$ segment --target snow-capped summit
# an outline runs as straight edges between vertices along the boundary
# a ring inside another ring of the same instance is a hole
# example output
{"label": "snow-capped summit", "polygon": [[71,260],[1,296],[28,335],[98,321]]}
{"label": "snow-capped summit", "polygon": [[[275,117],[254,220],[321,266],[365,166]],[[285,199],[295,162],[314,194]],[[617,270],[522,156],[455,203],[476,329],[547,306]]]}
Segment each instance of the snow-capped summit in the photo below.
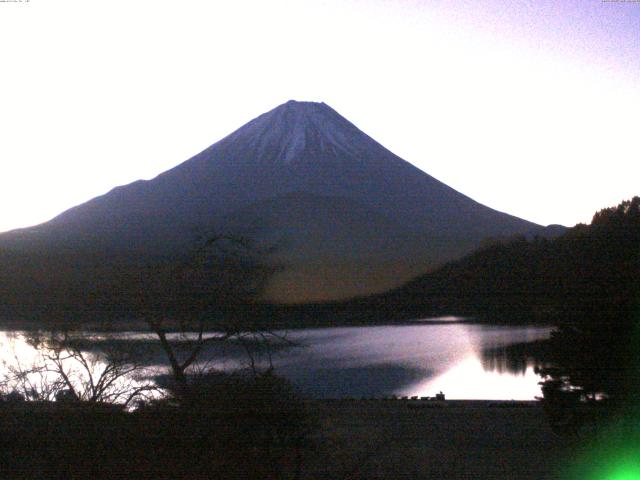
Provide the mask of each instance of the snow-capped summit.
{"label": "snow-capped summit", "polygon": [[243,147],[249,145],[256,149],[259,158],[268,158],[274,162],[286,164],[307,159],[311,153],[318,160],[323,156],[337,156],[341,154],[356,155],[361,144],[352,140],[362,134],[357,128],[324,103],[306,102],[298,102],[292,100],[262,115],[231,135],[224,140],[236,145],[240,143]]}
{"label": "snow-capped summit", "polygon": [[239,233],[279,247],[272,260],[286,268],[273,279],[268,292],[269,298],[284,301],[326,300],[376,292],[392,287],[432,267],[470,251],[487,237],[527,232],[538,227],[530,222],[490,209],[461,194],[390,152],[324,103],[290,101],[258,117],[190,159],[150,181],[137,181],[71,209],[39,227],[0,235],[0,244],[73,251],[84,248],[133,253],[176,252],[192,245],[195,233],[209,227],[225,233]]}

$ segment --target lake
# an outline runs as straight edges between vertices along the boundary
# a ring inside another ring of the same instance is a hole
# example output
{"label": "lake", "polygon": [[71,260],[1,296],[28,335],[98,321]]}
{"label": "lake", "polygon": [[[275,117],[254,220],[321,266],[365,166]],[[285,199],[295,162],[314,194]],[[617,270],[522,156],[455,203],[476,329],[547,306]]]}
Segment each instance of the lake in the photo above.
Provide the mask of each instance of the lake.
{"label": "lake", "polygon": [[[509,346],[547,338],[552,330],[548,327],[512,326],[494,326],[464,322],[455,317],[442,317],[401,325],[354,327],[340,327],[291,330],[285,334],[293,345],[273,350],[271,360],[276,372],[291,380],[303,395],[315,398],[326,398],[404,396],[433,396],[441,390],[450,399],[508,399],[529,400],[541,395],[538,376],[534,372],[534,361],[527,358],[513,360],[504,353]],[[18,361],[26,365],[34,358],[35,351],[25,341],[20,332],[0,332],[0,350],[4,367]],[[207,349],[206,358],[220,369],[231,370],[248,365],[243,350],[236,345]],[[144,339],[152,342],[154,337],[138,332],[126,332],[117,335],[120,340],[130,341]],[[158,350],[150,363],[156,372],[164,370],[162,353]],[[264,366],[266,361],[263,356],[257,360]]]}
{"label": "lake", "polygon": [[538,377],[534,372],[534,362],[530,360],[515,368],[509,358],[491,353],[511,345],[548,338],[551,329],[546,327],[521,327],[491,326],[450,321],[445,323],[386,326],[328,328],[294,331],[288,337],[301,345],[279,353],[274,360],[276,371],[290,379],[307,395],[321,398],[401,396],[433,396],[441,390],[450,399],[532,399],[541,394]]}

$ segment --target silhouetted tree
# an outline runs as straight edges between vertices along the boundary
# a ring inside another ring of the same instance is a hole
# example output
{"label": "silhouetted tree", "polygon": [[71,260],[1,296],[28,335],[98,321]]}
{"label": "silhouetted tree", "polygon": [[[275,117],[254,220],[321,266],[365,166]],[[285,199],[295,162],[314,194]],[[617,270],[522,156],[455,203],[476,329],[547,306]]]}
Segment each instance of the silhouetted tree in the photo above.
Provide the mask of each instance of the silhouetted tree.
{"label": "silhouetted tree", "polygon": [[145,368],[139,363],[139,354],[106,345],[92,351],[84,348],[93,341],[85,332],[45,332],[34,331],[22,335],[29,345],[35,349],[36,355],[27,366],[15,353],[14,358],[4,364],[4,371],[1,385],[5,395],[12,392],[27,400],[42,401],[71,401],[116,404],[126,408],[138,401],[154,396],[159,393],[158,387],[149,379],[145,377]]}
{"label": "silhouetted tree", "polygon": [[271,339],[281,337],[259,326],[251,317],[251,305],[262,291],[266,282],[275,269],[264,261],[265,251],[259,251],[251,241],[245,238],[222,235],[204,237],[192,251],[178,259],[170,258],[151,263],[133,272],[127,272],[130,278],[126,290],[137,292],[130,297],[134,303],[133,307],[143,319],[158,339],[181,395],[186,395],[190,389],[187,377],[199,363],[207,346],[214,343],[234,341],[243,344],[267,343]]}

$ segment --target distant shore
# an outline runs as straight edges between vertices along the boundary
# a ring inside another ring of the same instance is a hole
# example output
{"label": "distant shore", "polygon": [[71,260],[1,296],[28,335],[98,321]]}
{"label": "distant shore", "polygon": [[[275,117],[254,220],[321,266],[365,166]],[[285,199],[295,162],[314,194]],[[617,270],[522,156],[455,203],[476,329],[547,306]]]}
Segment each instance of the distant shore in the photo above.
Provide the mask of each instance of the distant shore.
{"label": "distant shore", "polygon": [[[404,318],[395,320],[373,319],[342,319],[343,321],[330,321],[325,318],[312,321],[298,322],[293,319],[284,321],[277,320],[269,324],[260,323],[256,326],[251,327],[267,330],[297,330],[348,327],[429,325],[452,324],[474,324],[504,326],[530,326],[534,327],[551,326],[550,324],[531,322],[498,322],[470,316],[464,316],[443,315],[441,316],[426,316],[418,318]],[[65,323],[69,330],[85,331],[94,333],[121,332],[138,332],[151,331],[148,324],[143,319],[112,320]],[[56,328],[62,328],[59,324],[49,324],[25,320],[9,320],[0,318],[0,331],[49,331]],[[167,332],[180,332],[177,322],[174,326],[168,323],[164,326]],[[215,319],[210,325],[215,327]],[[215,332],[213,328],[207,330]]]}

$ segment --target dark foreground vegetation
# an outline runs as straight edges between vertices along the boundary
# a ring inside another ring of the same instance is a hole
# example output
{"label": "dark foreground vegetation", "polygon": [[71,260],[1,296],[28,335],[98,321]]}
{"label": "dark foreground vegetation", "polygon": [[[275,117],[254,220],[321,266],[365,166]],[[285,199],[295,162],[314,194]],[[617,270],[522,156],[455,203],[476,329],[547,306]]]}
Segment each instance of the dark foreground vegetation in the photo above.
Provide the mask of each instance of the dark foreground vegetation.
{"label": "dark foreground vegetation", "polygon": [[[21,479],[80,479],[147,478],[170,479],[370,479],[403,478],[423,479],[462,478],[487,479],[503,478],[536,479],[555,478],[564,452],[561,439],[552,433],[538,407],[529,404],[478,402],[448,402],[434,404],[408,401],[311,401],[295,406],[265,405],[264,400],[254,399],[247,405],[240,396],[238,405],[225,404],[183,408],[164,406],[148,407],[132,413],[97,405],[31,404],[3,405],[0,411],[2,478]],[[306,432],[299,427],[300,412],[313,421]]]}
{"label": "dark foreground vegetation", "polygon": [[301,456],[315,430],[306,405],[296,398],[285,381],[269,374],[255,377],[218,376],[190,381],[192,396],[177,396],[139,406],[135,411],[125,411],[120,406],[101,403],[69,401],[47,402],[26,402],[13,398],[0,403],[0,455],[2,478],[28,479],[153,478],[164,479],[235,478],[297,478],[302,467]]}

